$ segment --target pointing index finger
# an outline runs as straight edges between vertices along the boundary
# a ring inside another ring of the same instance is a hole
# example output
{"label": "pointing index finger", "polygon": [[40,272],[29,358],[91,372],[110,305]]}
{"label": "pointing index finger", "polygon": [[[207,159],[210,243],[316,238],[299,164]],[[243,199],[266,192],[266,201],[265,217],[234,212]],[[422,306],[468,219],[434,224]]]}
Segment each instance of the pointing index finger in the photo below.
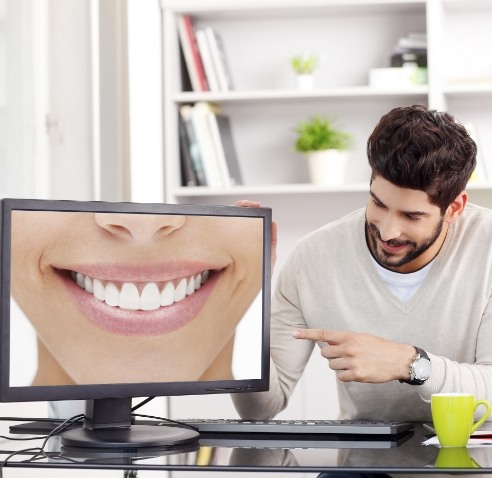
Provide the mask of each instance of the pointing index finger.
{"label": "pointing index finger", "polygon": [[313,340],[319,342],[333,343],[334,339],[331,331],[323,329],[297,329],[293,331],[292,336],[297,339]]}

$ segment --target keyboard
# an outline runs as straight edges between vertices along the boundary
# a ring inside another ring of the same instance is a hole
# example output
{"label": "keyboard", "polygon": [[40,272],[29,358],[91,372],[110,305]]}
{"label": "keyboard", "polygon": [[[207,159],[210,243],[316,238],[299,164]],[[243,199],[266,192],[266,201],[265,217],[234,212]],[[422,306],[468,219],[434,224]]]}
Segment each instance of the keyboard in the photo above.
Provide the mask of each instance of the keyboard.
{"label": "keyboard", "polygon": [[[338,437],[343,439],[357,437],[357,439],[370,439],[374,438],[389,439],[413,430],[414,424],[410,422],[366,421],[346,420],[266,420],[214,419],[182,419],[177,421],[193,426],[201,433],[209,435],[229,435],[234,436],[252,434],[261,435],[267,438],[274,435],[278,438],[286,438],[290,439],[295,435],[297,438],[330,435],[334,438]],[[45,420],[16,424],[9,427],[10,433],[33,434],[39,434],[46,435],[61,423]],[[148,420],[137,420],[136,423],[157,426],[173,426],[173,424],[166,421]],[[83,426],[80,422],[72,425],[72,429]]]}
{"label": "keyboard", "polygon": [[250,420],[228,419],[183,419],[178,421],[185,423],[196,428],[202,433],[228,433],[235,434],[239,433],[292,434],[305,434],[316,435],[320,434],[343,435],[362,435],[366,436],[375,435],[395,436],[414,429],[414,424],[410,422],[384,421],[331,420]]}

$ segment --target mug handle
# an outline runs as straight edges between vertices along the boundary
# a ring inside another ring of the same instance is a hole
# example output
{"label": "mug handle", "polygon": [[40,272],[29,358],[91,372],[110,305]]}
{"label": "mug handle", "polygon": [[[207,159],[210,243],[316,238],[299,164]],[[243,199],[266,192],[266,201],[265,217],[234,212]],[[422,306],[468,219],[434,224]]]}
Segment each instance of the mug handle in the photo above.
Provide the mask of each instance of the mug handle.
{"label": "mug handle", "polygon": [[482,417],[476,422],[472,425],[471,434],[472,434],[483,424],[490,414],[491,412],[491,408],[490,403],[486,400],[476,400],[475,403],[475,410],[481,405],[485,406],[486,410]]}

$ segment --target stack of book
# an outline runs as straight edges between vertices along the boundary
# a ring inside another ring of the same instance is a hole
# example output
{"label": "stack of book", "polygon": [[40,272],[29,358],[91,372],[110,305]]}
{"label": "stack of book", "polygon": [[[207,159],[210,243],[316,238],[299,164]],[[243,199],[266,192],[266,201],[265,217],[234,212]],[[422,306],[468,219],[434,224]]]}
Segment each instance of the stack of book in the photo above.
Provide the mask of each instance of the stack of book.
{"label": "stack of book", "polygon": [[427,38],[425,32],[408,32],[405,37],[400,37],[393,49],[390,59],[390,66],[386,68],[374,68],[369,71],[369,85],[376,87],[408,87],[427,84]]}
{"label": "stack of book", "polygon": [[409,32],[406,36],[399,38],[397,44],[394,48],[391,58],[391,67],[402,67],[411,66],[423,68],[427,68],[427,37],[425,32]]}
{"label": "stack of book", "polygon": [[222,114],[215,104],[204,102],[198,102],[193,105],[182,105],[180,109],[179,122],[182,181],[183,186],[207,186],[213,188],[227,188],[233,185],[242,184],[242,179],[233,139],[230,121],[228,117]]}
{"label": "stack of book", "polygon": [[230,73],[223,45],[220,35],[212,27],[208,26],[201,28],[196,28],[190,16],[188,15],[180,15],[177,19],[178,32],[180,43],[191,84],[193,90],[200,92],[206,91],[219,92],[230,91],[233,87]]}

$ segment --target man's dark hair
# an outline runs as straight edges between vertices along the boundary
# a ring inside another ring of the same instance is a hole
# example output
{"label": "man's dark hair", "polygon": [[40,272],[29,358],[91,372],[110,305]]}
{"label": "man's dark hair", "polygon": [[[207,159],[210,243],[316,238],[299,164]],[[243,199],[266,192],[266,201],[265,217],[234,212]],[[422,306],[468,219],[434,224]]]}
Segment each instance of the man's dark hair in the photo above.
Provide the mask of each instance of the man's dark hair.
{"label": "man's dark hair", "polygon": [[367,152],[373,178],[378,175],[399,187],[424,191],[428,194],[431,202],[439,207],[443,213],[465,187],[476,166],[477,147],[464,126],[457,122],[451,114],[429,109],[421,104],[408,107],[398,107],[383,116],[368,139]]}

